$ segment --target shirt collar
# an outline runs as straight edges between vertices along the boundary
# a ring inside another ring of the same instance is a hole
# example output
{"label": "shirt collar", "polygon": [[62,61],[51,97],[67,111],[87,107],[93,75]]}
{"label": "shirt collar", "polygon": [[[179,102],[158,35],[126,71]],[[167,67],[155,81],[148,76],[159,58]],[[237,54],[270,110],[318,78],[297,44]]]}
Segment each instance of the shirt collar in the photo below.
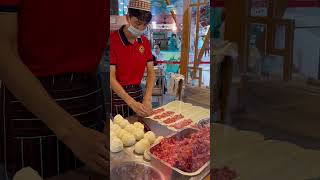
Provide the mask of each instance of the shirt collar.
{"label": "shirt collar", "polygon": [[[131,44],[125,35],[124,30],[125,25],[124,25],[118,30],[122,43],[126,46],[131,45]],[[141,36],[138,36],[140,37],[136,37],[138,38],[136,39],[138,43],[141,43],[139,44],[143,43]]]}

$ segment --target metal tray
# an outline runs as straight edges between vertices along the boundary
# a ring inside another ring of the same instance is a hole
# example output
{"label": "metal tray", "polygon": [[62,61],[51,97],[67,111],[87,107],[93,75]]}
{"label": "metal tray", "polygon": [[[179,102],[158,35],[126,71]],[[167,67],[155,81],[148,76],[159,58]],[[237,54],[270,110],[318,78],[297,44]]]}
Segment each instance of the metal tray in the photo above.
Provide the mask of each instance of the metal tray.
{"label": "metal tray", "polygon": [[[153,155],[150,151],[151,148],[156,146],[159,144],[155,144],[150,147],[150,149],[146,152],[150,155],[151,159],[151,164],[159,169],[161,169],[166,177],[166,179],[177,179],[173,177],[176,175],[173,172],[172,174],[172,170],[179,174],[183,176],[187,179],[189,179],[194,176],[196,176],[205,171],[210,171],[210,161],[209,161],[196,171],[191,173],[189,172],[185,172],[177,168],[171,166],[166,162]],[[193,128],[185,128],[180,131],[176,132],[166,138],[176,137],[174,138],[180,139],[200,130]],[[176,177],[180,177],[179,175]]]}
{"label": "metal tray", "polygon": [[[118,164],[111,169],[111,179],[126,180],[130,180],[130,179],[134,180],[139,179],[149,180],[152,179],[161,180],[165,180],[164,177],[161,172],[157,169],[146,163],[137,161],[126,161],[128,162],[123,162],[119,164]],[[150,174],[146,175],[147,171]],[[140,176],[139,178],[135,176]],[[137,172],[132,172],[132,171],[136,171]]]}

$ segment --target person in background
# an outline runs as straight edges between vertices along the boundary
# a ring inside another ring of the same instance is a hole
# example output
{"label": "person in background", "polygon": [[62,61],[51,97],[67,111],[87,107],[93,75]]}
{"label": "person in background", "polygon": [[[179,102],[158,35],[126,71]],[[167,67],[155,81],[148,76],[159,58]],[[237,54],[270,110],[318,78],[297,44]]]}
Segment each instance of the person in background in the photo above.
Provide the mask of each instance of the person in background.
{"label": "person in background", "polygon": [[177,51],[178,49],[177,41],[176,38],[176,34],[172,34],[172,35],[169,41],[169,50],[173,51]]}
{"label": "person in background", "polygon": [[159,45],[155,45],[154,47],[155,51],[155,55],[158,61],[159,60],[161,61],[164,60],[164,58],[163,53],[162,53]]}
{"label": "person in background", "polygon": [[[205,52],[205,56],[210,56],[210,41],[209,39],[206,43]],[[205,41],[205,40],[204,39],[204,41]]]}
{"label": "person in background", "polygon": [[6,176],[0,179],[11,179],[17,170],[29,166],[37,171],[44,178],[51,177],[82,166],[82,162],[100,173],[107,175],[109,171],[108,161],[109,157],[108,139],[102,132],[106,118],[101,87],[96,72],[107,44],[109,24],[106,20],[109,15],[108,2],[104,0],[93,0],[77,1],[73,0],[61,1],[38,1],[0,0],[0,79],[2,80],[0,101],[1,105],[0,116],[0,164],[4,166]]}
{"label": "person in background", "polygon": [[[164,57],[160,50],[160,46],[159,45],[155,45],[154,47],[155,51],[155,55],[154,55],[156,59],[156,61],[164,61]],[[166,93],[167,89],[165,81],[165,80],[164,78],[164,82],[161,82],[163,78],[157,78],[156,83],[156,85],[159,85],[160,83],[164,83],[164,93]],[[159,63],[161,64],[157,64],[157,68],[158,67],[160,71],[162,71],[164,75],[166,66],[164,63]]]}
{"label": "person in background", "polygon": [[[129,0],[128,13],[126,16],[128,24],[123,26],[117,31],[111,33],[110,38],[110,80],[112,91],[112,116],[119,114],[125,117],[131,116],[136,114],[143,117],[150,116],[152,113],[152,93],[154,84],[155,76],[152,53],[151,47],[147,38],[142,34],[150,22],[152,18],[150,1],[146,0]],[[144,75],[145,69],[147,67],[147,77],[145,94],[144,95],[141,86],[141,81]]]}

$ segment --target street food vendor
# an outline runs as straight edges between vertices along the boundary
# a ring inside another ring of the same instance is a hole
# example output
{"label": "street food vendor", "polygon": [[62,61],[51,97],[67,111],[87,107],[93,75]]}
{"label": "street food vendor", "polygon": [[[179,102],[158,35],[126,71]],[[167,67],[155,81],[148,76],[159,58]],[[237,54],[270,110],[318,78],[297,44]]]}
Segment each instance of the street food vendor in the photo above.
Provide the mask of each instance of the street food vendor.
{"label": "street food vendor", "polygon": [[28,166],[37,171],[44,178],[55,176],[82,166],[82,162],[99,172],[107,174],[109,170],[108,160],[109,148],[105,146],[109,138],[98,130],[102,131],[106,117],[101,88],[96,73],[98,66],[102,59],[103,51],[106,47],[109,33],[108,12],[108,0],[92,0],[40,1],[0,0],[0,78],[2,82],[0,92],[0,163],[5,171],[5,177],[0,177],[1,180],[11,179],[15,173],[22,168]]}
{"label": "street food vendor", "polygon": [[[125,117],[131,116],[136,114],[142,117],[148,116],[152,114],[152,91],[153,89],[155,76],[151,46],[148,39],[142,35],[152,18],[152,15],[150,11],[151,5],[150,0],[130,0],[126,17],[128,24],[124,25],[118,30],[111,33],[110,38],[110,82],[112,90],[112,116],[119,114]],[[140,85],[144,74],[146,68],[147,73],[146,88],[144,93]]]}

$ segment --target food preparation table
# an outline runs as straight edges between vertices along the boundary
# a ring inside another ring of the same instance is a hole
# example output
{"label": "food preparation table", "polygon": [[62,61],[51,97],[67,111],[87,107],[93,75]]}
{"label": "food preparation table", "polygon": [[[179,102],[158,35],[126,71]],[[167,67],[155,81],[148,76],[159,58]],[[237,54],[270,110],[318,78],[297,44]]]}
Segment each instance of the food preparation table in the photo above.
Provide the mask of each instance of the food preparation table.
{"label": "food preparation table", "polygon": [[[111,153],[110,157],[111,159],[111,167],[119,163],[130,161],[142,162],[146,164],[151,166],[150,162],[145,161],[142,156],[136,155],[133,153],[134,147],[129,147],[131,148],[125,148],[122,152],[118,153]],[[48,179],[49,180],[68,180],[72,179],[83,180],[96,180],[106,180],[106,178],[98,175],[94,174],[85,168],[74,171],[69,172],[60,176]],[[137,117],[131,117],[126,119],[130,120],[128,121],[131,123],[135,122],[139,120],[143,120],[149,127],[157,136],[167,136],[173,133],[174,132],[152,120],[148,119],[140,119]],[[206,180],[210,180],[209,170],[210,166],[209,168],[199,175],[192,178],[188,178],[188,179],[193,180],[198,180],[202,179]],[[179,179],[186,179],[179,176],[176,177]]]}

